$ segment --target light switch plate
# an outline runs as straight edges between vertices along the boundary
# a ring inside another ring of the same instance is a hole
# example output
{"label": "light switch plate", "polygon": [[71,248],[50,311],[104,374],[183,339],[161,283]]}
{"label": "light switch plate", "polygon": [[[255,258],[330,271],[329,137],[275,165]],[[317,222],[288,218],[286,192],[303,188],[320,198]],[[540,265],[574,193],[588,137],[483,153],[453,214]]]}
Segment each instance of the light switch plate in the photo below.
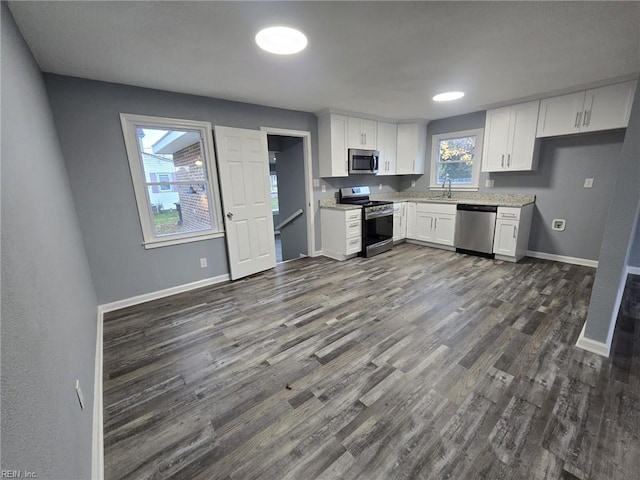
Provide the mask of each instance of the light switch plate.
{"label": "light switch plate", "polygon": [[381,191],[383,188],[383,184],[379,184],[379,190]]}
{"label": "light switch plate", "polygon": [[200,267],[202,268],[206,268],[207,266],[207,259],[205,256],[204,258],[200,258]]}
{"label": "light switch plate", "polygon": [[319,188],[320,186],[320,180],[316,178],[317,179],[313,179],[313,187],[315,188]]}
{"label": "light switch plate", "polygon": [[494,179],[486,179],[485,183],[485,187],[488,188],[493,188],[494,186]]}
{"label": "light switch plate", "polygon": [[593,187],[593,183],[594,179],[592,178],[586,178],[584,184],[584,188],[591,188]]}
{"label": "light switch plate", "polygon": [[413,180],[411,182],[411,187],[415,187],[416,186],[416,182],[417,181]]}
{"label": "light switch plate", "polygon": [[326,185],[322,185],[321,188],[321,190],[323,193],[326,192]]}

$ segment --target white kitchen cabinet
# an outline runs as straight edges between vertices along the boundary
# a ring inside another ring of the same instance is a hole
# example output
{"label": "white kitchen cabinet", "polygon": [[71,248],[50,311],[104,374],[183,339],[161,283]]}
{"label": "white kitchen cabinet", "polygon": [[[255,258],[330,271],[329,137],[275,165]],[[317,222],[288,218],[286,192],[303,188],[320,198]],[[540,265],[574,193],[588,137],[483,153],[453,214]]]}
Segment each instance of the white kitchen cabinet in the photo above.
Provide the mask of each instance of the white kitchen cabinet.
{"label": "white kitchen cabinet", "polygon": [[516,262],[526,256],[529,239],[533,208],[533,203],[520,208],[506,207],[498,207],[497,212],[493,251],[496,259]]}
{"label": "white kitchen cabinet", "polygon": [[377,149],[379,152],[379,164],[378,175],[396,175],[396,159],[397,137],[397,125],[395,124],[383,122],[377,122]]}
{"label": "white kitchen cabinet", "polygon": [[397,242],[406,238],[406,232],[407,228],[406,224],[407,214],[406,216],[407,208],[407,202],[402,202],[400,203],[394,203],[393,226],[393,241]]}
{"label": "white kitchen cabinet", "polygon": [[517,237],[519,222],[512,220],[496,220],[493,252],[497,254],[513,257],[515,257],[516,253]]}
{"label": "white kitchen cabinet", "polygon": [[407,239],[415,240],[432,244],[454,246],[455,235],[456,205],[452,204],[440,204],[416,203],[413,211],[408,208],[407,215]]}
{"label": "white kitchen cabinet", "polygon": [[347,143],[347,117],[342,115],[334,114],[325,114],[318,117],[319,165],[320,177],[345,177],[349,175],[348,170]]}
{"label": "white kitchen cabinet", "polygon": [[487,110],[483,146],[482,171],[487,172],[518,171],[528,171],[537,169],[539,141],[536,137],[536,131],[540,102],[536,101],[491,110]]}
{"label": "white kitchen cabinet", "polygon": [[416,202],[406,202],[406,239],[416,239]]}
{"label": "white kitchen cabinet", "polygon": [[355,117],[347,117],[347,128],[348,136],[347,147],[350,148],[376,150],[377,146],[376,134],[377,132],[377,122],[373,120],[357,118]]}
{"label": "white kitchen cabinet", "polygon": [[612,129],[623,128],[627,126],[634,95],[637,85],[637,81],[629,81],[565,95],[541,100],[537,131],[537,137],[547,137]]}
{"label": "white kitchen cabinet", "polygon": [[362,209],[342,210],[325,208],[321,208],[322,249],[323,255],[338,260],[345,260],[354,256],[362,250]]}
{"label": "white kitchen cabinet", "polygon": [[397,124],[397,144],[396,167],[396,174],[400,175],[407,174],[424,174],[425,168],[426,142],[426,125],[422,124],[417,124],[410,123],[406,124]]}

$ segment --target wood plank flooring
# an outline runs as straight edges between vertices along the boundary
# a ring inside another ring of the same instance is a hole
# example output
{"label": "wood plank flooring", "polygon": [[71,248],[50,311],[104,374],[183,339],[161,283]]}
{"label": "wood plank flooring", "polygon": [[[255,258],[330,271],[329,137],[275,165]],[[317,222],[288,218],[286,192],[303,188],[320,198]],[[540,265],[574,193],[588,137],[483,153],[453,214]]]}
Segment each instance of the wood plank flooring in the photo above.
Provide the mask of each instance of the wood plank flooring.
{"label": "wood plank flooring", "polygon": [[402,243],[383,255],[338,262],[323,257],[302,259],[278,265],[276,269],[240,281],[202,289],[110,313],[104,321],[104,409],[105,478],[110,479],[369,479],[636,479],[640,468],[640,291],[640,280],[630,280],[614,341],[612,358],[605,359],[573,347],[586,317],[595,269],[534,259],[512,264]]}

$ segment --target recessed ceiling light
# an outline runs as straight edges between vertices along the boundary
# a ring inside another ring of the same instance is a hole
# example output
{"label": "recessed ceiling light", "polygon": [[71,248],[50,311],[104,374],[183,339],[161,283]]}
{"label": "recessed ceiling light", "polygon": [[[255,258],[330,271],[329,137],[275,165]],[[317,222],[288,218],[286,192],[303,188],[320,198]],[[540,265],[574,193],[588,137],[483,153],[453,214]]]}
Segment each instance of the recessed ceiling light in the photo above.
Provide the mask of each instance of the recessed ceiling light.
{"label": "recessed ceiling light", "polygon": [[464,92],[457,91],[454,91],[450,92],[446,92],[438,94],[433,97],[433,100],[437,102],[443,102],[456,100],[461,98],[464,97]]}
{"label": "recessed ceiling light", "polygon": [[282,55],[288,55],[297,53],[305,49],[308,42],[306,36],[301,32],[293,28],[282,26],[275,26],[262,29],[256,35],[255,40],[259,47],[271,53]]}

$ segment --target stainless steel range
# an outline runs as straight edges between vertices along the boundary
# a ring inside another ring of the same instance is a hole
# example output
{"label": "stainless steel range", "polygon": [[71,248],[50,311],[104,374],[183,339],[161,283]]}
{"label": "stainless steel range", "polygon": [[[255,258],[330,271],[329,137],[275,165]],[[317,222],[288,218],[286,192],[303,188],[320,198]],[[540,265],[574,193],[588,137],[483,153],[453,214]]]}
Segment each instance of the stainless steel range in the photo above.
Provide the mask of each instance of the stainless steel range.
{"label": "stainless steel range", "polygon": [[347,204],[362,205],[362,248],[361,256],[368,257],[390,250],[393,246],[393,202],[389,201],[373,201],[369,199],[370,189],[368,186],[340,188],[340,203]]}

